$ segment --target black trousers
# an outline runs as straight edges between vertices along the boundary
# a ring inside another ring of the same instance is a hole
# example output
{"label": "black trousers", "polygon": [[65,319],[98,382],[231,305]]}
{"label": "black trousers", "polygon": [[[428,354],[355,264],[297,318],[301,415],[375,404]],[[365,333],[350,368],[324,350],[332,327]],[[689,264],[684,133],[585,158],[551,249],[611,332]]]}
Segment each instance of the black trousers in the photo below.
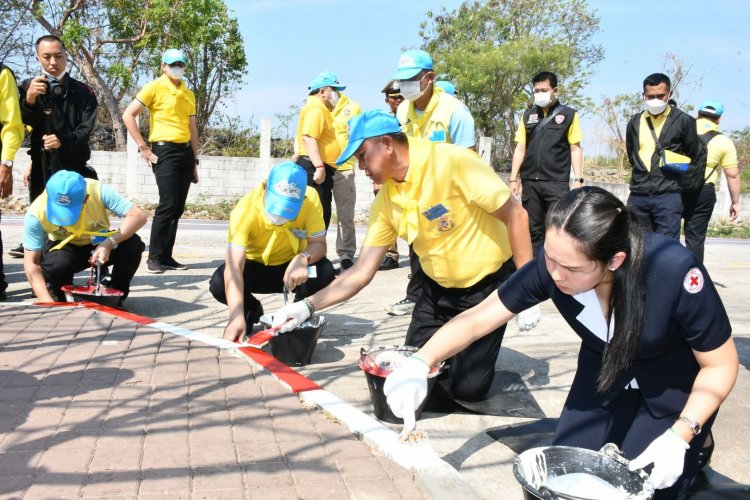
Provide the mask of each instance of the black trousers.
{"label": "black trousers", "polygon": [[[2,233],[0,230],[0,291],[5,291],[8,286],[4,272],[3,256],[4,252],[2,240]],[[0,213],[0,222],[1,220],[1,211]]]}
{"label": "black trousers", "polygon": [[[29,195],[30,203],[34,201],[44,190],[45,186],[43,168],[41,160],[37,162],[32,160],[31,171],[29,182]],[[98,176],[95,170],[90,165],[84,164],[77,165],[71,164],[67,164],[62,168],[54,169],[50,172],[50,176],[60,170],[65,170],[77,172],[85,178],[98,180]]]}
{"label": "black trousers", "polygon": [[195,157],[189,142],[186,146],[170,145],[159,145],[155,143],[152,146],[153,153],[158,156],[158,162],[152,166],[159,193],[159,203],[152,220],[152,224],[149,245],[149,260],[160,263],[171,258],[175,242],[178,223],[183,213],[190,185],[193,179]]}
{"label": "black trousers", "polygon": [[413,245],[409,245],[409,250],[410,268],[411,272],[407,286],[406,295],[406,299],[416,302],[422,293],[423,283],[426,276],[423,270],[422,270],[418,255],[413,251]]}
{"label": "black trousers", "polygon": [[676,239],[680,239],[680,227],[683,210],[682,198],[680,193],[667,193],[652,195],[651,196],[631,193],[627,201],[627,206],[632,209],[641,221],[646,230],[655,232]]}
{"label": "black trousers", "polygon": [[[515,268],[511,258],[498,270],[488,275],[470,288],[447,288],[443,287],[424,274],[423,291],[416,303],[412,315],[412,319],[405,340],[405,345],[421,347],[434,335],[436,331],[452,318],[478,304],[497,289],[514,272]],[[447,367],[441,376],[447,378],[451,397],[466,401],[478,401],[484,398],[494,379],[496,358],[499,352],[506,327],[504,325],[478,340],[446,362]]]}
{"label": "black trousers", "polygon": [[[281,293],[283,289],[283,278],[289,263],[271,266],[248,259],[245,263],[243,275],[244,291],[244,311],[246,316],[256,310],[261,303],[252,293]],[[336,275],[332,264],[329,259],[325,258],[311,265],[316,268],[317,277],[308,279],[305,283],[294,289],[295,300],[300,300],[311,295],[324,288],[333,281]],[[213,274],[209,283],[209,290],[216,300],[223,304],[227,304],[224,275],[226,264],[222,264]]]}
{"label": "black trousers", "polygon": [[307,156],[300,156],[296,163],[304,168],[308,176],[307,185],[314,188],[318,194],[323,208],[323,215],[326,231],[330,223],[332,211],[332,191],[334,182],[333,177],[337,170],[330,165],[324,164],[325,174],[325,180],[320,184],[316,184],[313,180],[313,176],[315,172],[316,168]]}
{"label": "black trousers", "polygon": [[[680,414],[671,414],[661,417],[654,417],[646,405],[640,390],[634,389],[622,390],[605,408],[589,395],[590,391],[580,390],[581,384],[594,382],[579,381],[575,379],[566,400],[555,434],[553,444],[561,446],[575,446],[594,450],[598,450],[607,443],[612,442],[619,446],[627,459],[631,460],[638,456],[651,442],[669,429]],[[705,424],[700,434],[691,441],[690,448],[686,451],[683,474],[672,487],[657,491],[653,499],[686,499],[690,488],[699,470],[698,463],[698,456],[709,434],[716,415],[715,413]]]}
{"label": "black trousers", "polygon": [[695,193],[686,194],[682,193],[683,209],[682,217],[684,220],[684,231],[686,247],[693,251],[702,263],[704,259],[705,242],[708,226],[717,200],[714,183],[710,184],[705,184],[701,190]]}
{"label": "black trousers", "polygon": [[[65,294],[60,290],[62,286],[72,284],[74,274],[90,267],[89,259],[95,247],[91,244],[79,246],[70,243],[58,250],[51,251],[49,250],[59,242],[47,241],[42,258],[42,269],[45,279],[52,287],[51,294],[59,301],[65,301]],[[122,291],[127,297],[132,279],[136,272],[141,260],[145,245],[139,235],[135,234],[128,239],[120,242],[117,249],[112,250],[108,264],[112,264],[111,279],[110,287]]]}
{"label": "black trousers", "polygon": [[528,214],[533,253],[536,255],[544,240],[545,232],[545,221],[546,215],[552,205],[570,191],[569,182],[526,179],[522,179],[522,204]]}

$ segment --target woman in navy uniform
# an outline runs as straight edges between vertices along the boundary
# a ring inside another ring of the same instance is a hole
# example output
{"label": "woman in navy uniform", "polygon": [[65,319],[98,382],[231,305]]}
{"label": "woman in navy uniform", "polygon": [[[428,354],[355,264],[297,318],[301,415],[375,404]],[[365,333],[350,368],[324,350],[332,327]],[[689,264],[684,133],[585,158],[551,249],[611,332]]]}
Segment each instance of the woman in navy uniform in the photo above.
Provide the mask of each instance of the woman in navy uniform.
{"label": "woman in navy uniform", "polygon": [[570,191],[548,213],[544,251],[516,273],[483,302],[453,319],[437,332],[427,344],[386,379],[385,392],[394,414],[400,416],[416,407],[426,395],[426,371],[525,310],[549,298],[582,340],[575,377],[558,423],[553,444],[598,449],[609,441],[617,444],[631,461],[631,470],[653,465],[649,480],[658,491],[654,498],[685,498],[698,470],[698,456],[721,404],[732,389],[738,373],[738,359],[727,314],[717,292],[700,261],[677,241],[654,233],[643,233],[634,213],[612,194],[594,186]]}

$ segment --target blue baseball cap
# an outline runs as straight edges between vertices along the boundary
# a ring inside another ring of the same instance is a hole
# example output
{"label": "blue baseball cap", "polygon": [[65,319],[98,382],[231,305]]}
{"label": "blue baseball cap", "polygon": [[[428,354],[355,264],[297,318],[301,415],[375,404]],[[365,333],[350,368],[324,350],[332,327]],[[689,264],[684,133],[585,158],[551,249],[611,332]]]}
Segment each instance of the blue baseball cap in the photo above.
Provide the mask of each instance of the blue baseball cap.
{"label": "blue baseball cap", "polygon": [[342,90],[346,89],[346,86],[339,83],[338,79],[336,74],[330,71],[323,71],[311,80],[308,88],[310,92],[312,92],[324,87],[331,87],[336,90]]}
{"label": "blue baseball cap", "polygon": [[185,65],[185,57],[183,51],[179,49],[170,48],[165,51],[162,56],[161,62],[169,65],[177,62],[181,62]]}
{"label": "blue baseball cap", "polygon": [[75,172],[66,170],[60,170],[49,179],[46,186],[47,198],[46,216],[48,221],[54,225],[61,226],[71,226],[77,222],[81,214],[86,195],[86,181],[81,175]]}
{"label": "blue baseball cap", "polygon": [[265,204],[265,210],[271,214],[291,220],[297,217],[304,201],[307,184],[307,174],[303,167],[291,161],[286,161],[275,166],[271,169],[266,183]]}
{"label": "blue baseball cap", "polygon": [[361,114],[353,118],[349,121],[349,142],[337,160],[335,164],[340,165],[346,162],[357,150],[366,139],[380,136],[388,134],[402,132],[399,122],[394,116],[381,110],[372,110]]}
{"label": "blue baseball cap", "polygon": [[435,81],[435,86],[440,88],[445,91],[445,92],[455,96],[456,92],[456,88],[452,82],[444,80],[438,80],[440,81]]}
{"label": "blue baseball cap", "polygon": [[403,52],[399,60],[399,64],[398,69],[391,79],[400,80],[408,80],[416,75],[421,71],[425,69],[429,70],[433,70],[433,61],[427,52],[418,49],[414,49]]}
{"label": "blue baseball cap", "polygon": [[724,109],[723,105],[719,102],[714,100],[706,100],[699,106],[698,111],[704,113],[718,117],[722,116]]}

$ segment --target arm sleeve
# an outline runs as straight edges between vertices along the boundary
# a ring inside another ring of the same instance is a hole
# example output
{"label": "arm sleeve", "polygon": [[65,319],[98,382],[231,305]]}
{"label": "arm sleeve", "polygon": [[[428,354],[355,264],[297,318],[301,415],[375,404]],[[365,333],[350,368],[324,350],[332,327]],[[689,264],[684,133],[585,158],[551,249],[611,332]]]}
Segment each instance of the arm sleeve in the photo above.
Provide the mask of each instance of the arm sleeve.
{"label": "arm sleeve", "polygon": [[325,118],[320,107],[309,107],[301,112],[299,120],[299,136],[305,135],[317,139],[321,136],[325,127]]}
{"label": "arm sleeve", "polygon": [[511,194],[510,190],[495,172],[476,154],[470,151],[459,151],[463,154],[458,161],[449,163],[460,165],[460,172],[453,176],[456,187],[468,203],[475,205],[490,213],[494,212],[507,202]]}
{"label": "arm sleeve", "polygon": [[156,80],[148,83],[137,93],[136,98],[139,101],[146,107],[149,108],[153,102],[155,90],[155,86]]}
{"label": "arm sleeve", "polygon": [[391,245],[397,236],[397,229],[393,227],[392,220],[388,215],[389,208],[386,202],[387,185],[383,185],[374,200],[370,208],[370,213],[367,232],[362,246],[367,246],[374,247]]}
{"label": "arm sleeve", "polygon": [[27,212],[24,218],[23,231],[23,248],[30,251],[42,251],[44,247],[46,233],[38,219],[28,212]]}
{"label": "arm sleeve", "polygon": [[544,252],[540,251],[537,257],[518,270],[498,288],[498,297],[506,308],[513,313],[517,314],[550,298],[552,289],[554,285],[546,269],[544,258]]}
{"label": "arm sleeve", "polygon": [[719,164],[722,169],[738,168],[738,158],[736,148],[732,140],[725,136],[721,135],[713,139],[713,141],[720,141],[719,146],[721,147],[722,153]]}
{"label": "arm sleeve", "polygon": [[231,212],[230,217],[227,240],[228,246],[245,249],[247,248],[249,237],[251,224],[254,219],[249,213],[252,208],[252,201],[251,193],[242,198]]}
{"label": "arm sleeve", "polygon": [[323,215],[323,209],[318,195],[316,191],[310,188],[306,193],[305,203],[310,205],[305,223],[305,229],[309,237],[316,237],[325,235],[326,233],[325,225]]}
{"label": "arm sleeve", "polygon": [[468,148],[476,145],[475,126],[474,120],[468,109],[464,106],[458,106],[451,116],[449,123],[449,133],[454,144]]}
{"label": "arm sleeve", "polygon": [[19,95],[15,80],[10,70],[5,67],[0,73],[0,141],[2,144],[2,151],[0,151],[0,160],[13,160],[18,149],[23,141],[24,131],[19,104]]}
{"label": "arm sleeve", "polygon": [[19,95],[19,100],[21,112],[22,124],[34,127],[36,126],[36,122],[39,118],[37,111],[39,110],[38,101],[36,106],[31,107],[26,101],[26,91],[32,79],[27,79],[18,87]]}
{"label": "arm sleeve", "polygon": [[112,188],[108,185],[100,184],[102,202],[107,209],[115,214],[119,217],[124,217],[133,206],[133,202],[127,200],[121,196]]}
{"label": "arm sleeve", "polygon": [[573,117],[572,123],[568,130],[567,137],[569,144],[576,144],[582,142],[582,134],[579,117],[578,113],[576,112]]}

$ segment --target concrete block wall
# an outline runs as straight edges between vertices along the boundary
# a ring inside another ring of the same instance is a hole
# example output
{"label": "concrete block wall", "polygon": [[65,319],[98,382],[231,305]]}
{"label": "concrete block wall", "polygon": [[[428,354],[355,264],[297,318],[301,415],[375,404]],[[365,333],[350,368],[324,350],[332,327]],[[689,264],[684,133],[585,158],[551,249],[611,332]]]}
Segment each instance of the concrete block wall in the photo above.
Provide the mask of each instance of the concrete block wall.
{"label": "concrete block wall", "polygon": [[[191,186],[187,202],[212,203],[228,199],[237,199],[243,196],[257,185],[266,177],[268,168],[265,164],[274,165],[287,160],[282,158],[271,158],[266,161],[259,158],[211,156],[201,156],[199,170],[200,182]],[[135,152],[136,156],[129,159],[127,152],[114,152],[94,151],[92,155],[91,162],[102,181],[111,185],[122,195],[139,203],[158,203],[158,191],[150,166]],[[355,216],[358,222],[366,222],[370,206],[374,198],[371,180],[360,171],[356,169],[355,180],[357,199],[355,210]],[[26,194],[27,190],[22,181],[23,173],[30,161],[25,149],[16,154],[14,173],[14,195]],[[728,217],[729,197],[723,176],[722,185],[717,195],[717,202],[712,219],[715,223]],[[626,201],[629,194],[628,184],[590,183],[602,187],[616,194],[621,200]],[[750,195],[742,194],[742,218],[750,218]],[[507,181],[507,174],[500,174],[503,178]]]}

